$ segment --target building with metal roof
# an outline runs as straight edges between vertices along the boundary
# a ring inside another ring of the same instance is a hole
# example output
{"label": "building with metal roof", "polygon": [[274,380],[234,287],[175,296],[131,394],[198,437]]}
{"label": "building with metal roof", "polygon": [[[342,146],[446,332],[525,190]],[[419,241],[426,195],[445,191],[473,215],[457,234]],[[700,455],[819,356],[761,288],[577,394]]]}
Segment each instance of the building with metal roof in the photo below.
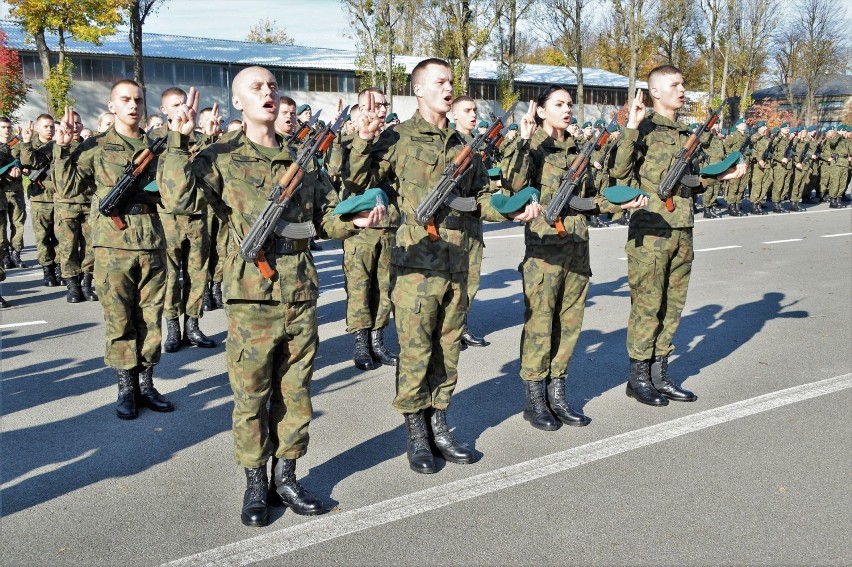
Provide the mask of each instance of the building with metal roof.
{"label": "building with metal roof", "polygon": [[[811,123],[827,125],[843,123],[844,116],[852,112],[852,75],[844,74],[840,75],[829,75],[823,78],[814,93],[816,105],[815,114]],[[789,89],[793,104],[788,97],[788,85],[781,84],[755,91],[752,96],[755,102],[774,101],[780,101],[779,110],[787,110],[799,114],[804,105],[807,92],[805,83],[798,80],[789,85]]]}

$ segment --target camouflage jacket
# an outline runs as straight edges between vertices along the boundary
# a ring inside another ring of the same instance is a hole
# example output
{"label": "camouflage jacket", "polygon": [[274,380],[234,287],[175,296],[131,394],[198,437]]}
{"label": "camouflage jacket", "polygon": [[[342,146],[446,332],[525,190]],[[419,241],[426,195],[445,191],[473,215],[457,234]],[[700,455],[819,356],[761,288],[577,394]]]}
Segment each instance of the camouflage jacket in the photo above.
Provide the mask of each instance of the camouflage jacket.
{"label": "camouflage jacket", "polygon": [[[826,139],[822,149],[822,158],[828,161],[828,165],[835,167],[848,167],[847,159],[852,153],[848,140],[836,134],[834,139]],[[830,159],[836,155],[836,159],[832,160]]]}
{"label": "camouflage jacket", "polygon": [[32,172],[48,166],[37,182],[29,183],[28,194],[31,202],[43,202],[52,203],[56,192],[54,179],[52,173],[53,150],[54,144],[52,140],[45,143],[41,142],[37,135],[33,135],[31,142],[22,142],[17,146],[20,146],[20,159],[22,166]]}
{"label": "camouflage jacket", "polygon": [[[579,153],[576,140],[566,132],[564,141],[557,141],[548,135],[544,129],[539,126],[528,143],[520,143],[514,146],[511,153],[505,155],[501,166],[502,173],[514,192],[531,185],[541,192],[540,202],[542,209],[546,208],[557,192],[563,176]],[[559,236],[556,229],[548,224],[542,215],[526,225],[525,240],[527,245],[560,245],[566,240]],[[571,241],[588,241],[588,229],[586,217],[581,214],[574,214],[563,217],[563,223]]]}
{"label": "camouflage jacket", "polygon": [[[351,183],[362,189],[387,181],[398,195],[397,201],[401,216],[401,224],[397,232],[391,260],[393,264],[412,268],[456,273],[468,271],[471,230],[481,220],[475,215],[450,212],[445,205],[439,212],[438,230],[440,237],[435,243],[429,240],[425,227],[415,223],[415,210],[439,181],[447,164],[453,160],[466,143],[455,130],[439,128],[424,120],[418,110],[412,118],[385,131],[376,140],[366,141],[358,136],[353,141],[349,162]],[[477,159],[462,177],[461,197],[474,196],[479,204],[479,215],[482,219],[498,221],[507,219],[491,208],[488,176]],[[460,217],[461,229],[448,229],[442,220],[444,216]]]}
{"label": "camouflage jacket", "polygon": [[641,188],[650,194],[647,208],[632,210],[630,218],[631,229],[653,229],[690,228],[694,226],[692,197],[678,194],[677,189],[672,193],[675,209],[670,213],[666,208],[665,203],[658,195],[659,184],[671,166],[690,134],[686,126],[678,122],[674,122],[655,112],[651,112],[639,125],[637,129],[625,128],[620,140],[612,173],[615,178],[624,178],[632,174]]}
{"label": "camouflage jacket", "polygon": [[[9,176],[8,169],[0,178],[0,191],[8,192],[23,191],[22,177],[13,178]],[[16,160],[20,163],[21,142],[19,142],[10,148],[7,146],[0,150],[0,166],[4,166]],[[5,194],[3,198],[5,199]]]}
{"label": "camouflage jacket", "polygon": [[793,147],[793,151],[792,160],[794,164],[801,164],[803,170],[807,170],[811,161],[810,156],[814,146],[811,139],[797,139]]}
{"label": "camouflage jacket", "polygon": [[[791,147],[791,141],[790,137],[779,134],[775,141],[772,154],[773,166],[779,168],[788,169],[792,168],[795,142],[794,141]],[[782,161],[786,156],[788,148],[790,148],[790,156],[786,164]]]}
{"label": "camouflage jacket", "polygon": [[[756,163],[764,159],[763,157],[770,145],[770,138],[767,136],[759,134],[755,134],[753,138],[753,150],[752,157],[754,162]],[[771,151],[767,158],[766,162],[771,161]],[[757,167],[760,167],[758,163]]]}
{"label": "camouflage jacket", "polygon": [[[189,151],[191,159],[196,155],[204,148],[212,144],[214,140],[212,136],[204,134],[196,130],[189,137]],[[169,129],[167,124],[149,131],[147,135],[152,142],[169,134]],[[202,215],[206,213],[206,208],[201,207],[201,210],[193,215]],[[169,214],[178,214],[171,210],[164,208],[161,212]]]}
{"label": "camouflage jacket", "polygon": [[739,132],[738,130],[734,130],[724,141],[725,152],[727,156],[728,155],[736,151],[740,151],[741,148],[747,137],[744,133]]}
{"label": "camouflage jacket", "polygon": [[[171,131],[157,180],[163,194],[169,196],[175,214],[195,214],[208,204],[218,217],[228,224],[232,237],[239,243],[265,208],[270,192],[294,160],[281,135],[277,138],[283,146],[271,161],[250,142],[243,132],[239,131],[204,149],[191,161],[187,137]],[[255,264],[245,262],[238,253],[238,244],[230,249],[225,260],[223,290],[226,300],[273,301],[292,302],[314,300],[319,297],[319,282],[311,253],[307,249],[288,255],[279,255],[268,249],[265,257],[278,274],[271,279],[265,278]],[[306,174],[301,185],[284,211],[280,222],[312,222],[320,236],[343,239],[355,233],[354,224],[331,214],[338,201],[337,194],[324,175],[315,170]]]}
{"label": "camouflage jacket", "polygon": [[[93,190],[91,211],[89,221],[91,227],[93,247],[101,247],[128,250],[161,250],[165,248],[165,241],[158,213],[121,215],[127,226],[122,230],[117,228],[110,217],[102,216],[98,209],[100,200],[106,196],[123,174],[126,166],[131,163],[137,151],[112,128],[106,132],[89,138],[74,148],[69,146],[63,147],[58,145],[54,146],[54,178],[61,194],[70,199],[75,199]],[[159,199],[157,194],[142,190],[154,179],[158,161],[156,157],[138,177],[134,187],[121,206],[127,206],[133,203],[156,204]],[[145,133],[140,130],[141,142],[147,146],[151,143]]]}

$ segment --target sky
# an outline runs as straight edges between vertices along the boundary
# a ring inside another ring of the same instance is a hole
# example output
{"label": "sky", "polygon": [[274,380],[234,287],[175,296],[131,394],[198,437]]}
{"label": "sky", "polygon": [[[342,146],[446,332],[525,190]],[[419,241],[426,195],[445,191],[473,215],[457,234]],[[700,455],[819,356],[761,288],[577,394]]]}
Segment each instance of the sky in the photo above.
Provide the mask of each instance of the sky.
{"label": "sky", "polygon": [[[340,0],[167,0],[157,13],[149,16],[143,28],[144,32],[236,40],[245,40],[251,26],[264,18],[274,19],[278,27],[283,27],[298,45],[344,49],[354,49],[353,41],[344,36],[349,25],[348,18],[344,13]],[[0,18],[9,17],[9,3],[0,0]]]}

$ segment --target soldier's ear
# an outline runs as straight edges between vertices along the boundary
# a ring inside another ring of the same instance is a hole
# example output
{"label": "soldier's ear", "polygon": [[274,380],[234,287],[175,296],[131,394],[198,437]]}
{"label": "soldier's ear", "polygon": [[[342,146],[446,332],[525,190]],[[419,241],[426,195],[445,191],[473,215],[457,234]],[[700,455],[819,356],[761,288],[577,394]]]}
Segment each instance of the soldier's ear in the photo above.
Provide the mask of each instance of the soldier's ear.
{"label": "soldier's ear", "polygon": [[115,114],[115,108],[112,100],[109,100],[107,104],[108,108],[108,109],[111,113]]}
{"label": "soldier's ear", "polygon": [[418,83],[417,83],[413,85],[413,91],[415,96],[419,98],[422,97],[422,87],[423,86]]}
{"label": "soldier's ear", "polygon": [[232,104],[236,110],[243,110],[240,99],[235,95],[232,98]]}

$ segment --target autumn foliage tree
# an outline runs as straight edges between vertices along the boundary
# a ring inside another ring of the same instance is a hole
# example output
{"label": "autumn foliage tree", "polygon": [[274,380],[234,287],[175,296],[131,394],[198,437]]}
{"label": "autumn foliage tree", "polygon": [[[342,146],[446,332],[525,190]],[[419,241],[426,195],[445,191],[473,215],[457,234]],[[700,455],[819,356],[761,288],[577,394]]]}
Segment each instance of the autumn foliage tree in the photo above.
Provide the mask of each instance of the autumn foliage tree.
{"label": "autumn foliage tree", "polygon": [[6,34],[0,29],[0,116],[13,117],[26,100],[26,95],[30,87],[24,78],[20,58],[17,51],[6,46]]}
{"label": "autumn foliage tree", "polygon": [[796,119],[795,114],[786,109],[781,109],[782,103],[779,101],[772,101],[768,100],[753,105],[748,108],[746,112],[747,122],[751,125],[760,121],[766,121],[769,128],[779,126],[786,121],[792,126],[798,126],[800,121]]}

